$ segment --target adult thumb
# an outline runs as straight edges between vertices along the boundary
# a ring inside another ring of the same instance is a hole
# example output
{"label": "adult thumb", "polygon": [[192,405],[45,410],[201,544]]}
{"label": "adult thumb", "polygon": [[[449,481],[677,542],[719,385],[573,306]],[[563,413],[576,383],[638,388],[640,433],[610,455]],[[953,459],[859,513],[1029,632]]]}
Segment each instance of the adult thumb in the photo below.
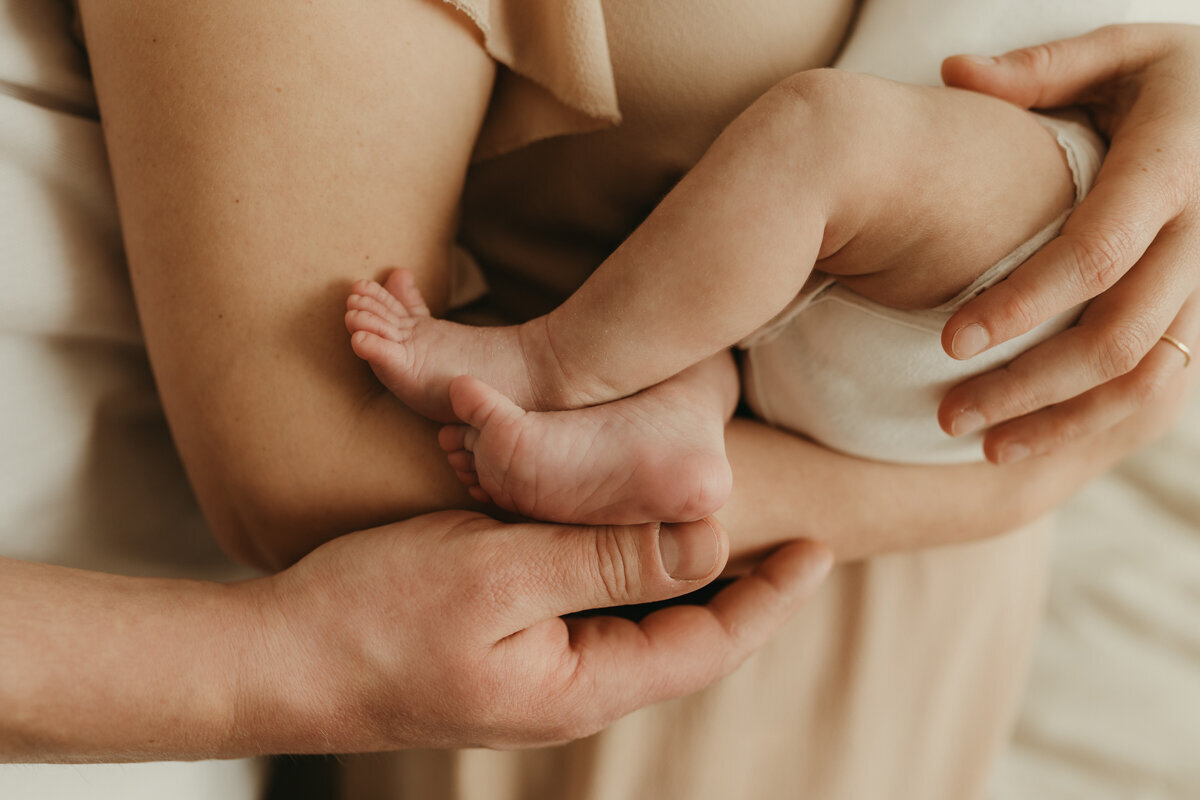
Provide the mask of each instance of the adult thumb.
{"label": "adult thumb", "polygon": [[541,526],[546,540],[536,543],[526,539],[522,544],[536,548],[538,557],[522,560],[518,582],[521,587],[538,587],[510,608],[520,616],[512,621],[523,627],[547,618],[590,609],[653,602],[672,598],[697,589],[715,579],[728,559],[728,537],[719,522],[713,518],[678,524],[650,524],[626,526]]}
{"label": "adult thumb", "polygon": [[1026,108],[1050,108],[1072,105],[1092,99],[1096,87],[1141,68],[1154,55],[1139,26],[1108,26],[1083,35],[1011,51],[1000,56],[958,55],[947,58],[942,65],[942,78],[947,85],[990,94]]}

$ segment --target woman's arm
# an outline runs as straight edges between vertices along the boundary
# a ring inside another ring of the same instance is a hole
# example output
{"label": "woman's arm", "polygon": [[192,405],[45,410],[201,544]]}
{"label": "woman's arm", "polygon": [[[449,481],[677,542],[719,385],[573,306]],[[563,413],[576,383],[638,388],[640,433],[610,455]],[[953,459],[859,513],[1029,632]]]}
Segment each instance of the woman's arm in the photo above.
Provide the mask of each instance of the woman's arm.
{"label": "woman's arm", "polygon": [[[1106,427],[1039,456],[999,466],[984,463],[943,466],[900,465],[866,461],[846,456],[748,419],[733,419],[725,439],[735,478],[732,496],[719,515],[734,541],[732,564],[734,571],[781,542],[800,537],[827,541],[839,560],[852,560],[892,551],[965,542],[1014,530],[1050,512],[1084,484],[1167,431],[1178,416],[1189,389],[1199,377],[1195,369],[1179,369],[1184,360],[1176,349],[1163,347],[1149,353],[1138,366],[1092,398],[1095,415],[1121,413]],[[1173,324],[1181,339],[1200,345],[1200,295],[1198,291],[1180,310]],[[1129,414],[1121,400],[1127,394],[1138,397],[1138,407]]]}
{"label": "woman's arm", "polygon": [[207,517],[224,546],[250,564],[278,568],[339,533],[470,502],[445,464],[433,427],[390,398],[350,350],[342,322],[345,296],[352,281],[396,264],[411,266],[433,306],[444,303],[448,260],[462,182],[495,71],[469,22],[445,3],[416,0],[390,2],[191,0],[157,4],[120,0],[80,3],[113,171],[132,278],[150,356],[172,431]]}
{"label": "woman's arm", "polygon": [[238,584],[126,577],[0,559],[0,762],[81,762],[216,758],[272,753],[351,752],[409,747],[552,744],[592,733],[635,708],[695,690],[733,670],[791,615],[829,568],[828,553],[816,545],[795,543],[702,606],[678,606],[635,623],[601,616],[564,621],[559,614],[602,606],[659,601],[695,589],[713,579],[725,561],[728,543],[720,529],[703,523],[667,527],[581,528],[543,525],[507,526],[468,512],[449,512],[338,538],[275,576]]}
{"label": "woman's arm", "polygon": [[800,536],[827,542],[838,560],[847,561],[895,551],[971,541],[1011,531],[1050,512],[1083,485],[1141,447],[1163,434],[1177,417],[1196,371],[1174,372],[1158,398],[1114,426],[1039,457],[1004,466],[983,463],[945,466],[902,465],[867,461],[838,453],[749,419],[734,419],[727,430],[726,446],[734,474],[733,494],[718,516],[730,533],[732,545],[731,570],[737,572],[780,543]]}

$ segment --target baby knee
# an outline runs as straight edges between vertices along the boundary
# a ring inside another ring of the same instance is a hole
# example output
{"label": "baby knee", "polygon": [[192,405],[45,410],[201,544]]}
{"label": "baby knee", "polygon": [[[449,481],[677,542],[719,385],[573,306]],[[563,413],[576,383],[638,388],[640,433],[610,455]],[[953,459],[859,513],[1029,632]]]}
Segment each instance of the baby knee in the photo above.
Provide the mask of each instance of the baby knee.
{"label": "baby knee", "polygon": [[871,128],[870,123],[877,122],[880,114],[895,106],[897,99],[910,87],[874,76],[828,68],[803,71],[792,75],[777,84],[772,91],[780,96],[781,102],[793,104],[815,124],[819,124],[845,136],[852,136],[858,131]]}

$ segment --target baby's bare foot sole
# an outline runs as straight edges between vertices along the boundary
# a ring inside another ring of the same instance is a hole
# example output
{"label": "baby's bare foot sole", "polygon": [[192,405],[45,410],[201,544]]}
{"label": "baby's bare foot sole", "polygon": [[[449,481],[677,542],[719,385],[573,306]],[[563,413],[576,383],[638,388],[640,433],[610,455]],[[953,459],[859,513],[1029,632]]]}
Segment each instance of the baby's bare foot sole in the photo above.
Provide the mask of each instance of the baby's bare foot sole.
{"label": "baby's bare foot sole", "polygon": [[456,377],[467,373],[479,375],[501,387],[522,402],[536,404],[524,354],[515,328],[479,328],[433,318],[414,281],[411,271],[398,268],[383,285],[370,281],[355,282],[348,298],[345,320],[354,352],[369,364],[380,381],[405,404],[422,415],[443,422],[457,421],[449,399],[449,384]]}
{"label": "baby's bare foot sole", "polygon": [[650,521],[682,522],[701,518],[719,509],[730,494],[731,476],[723,445],[724,418],[711,410],[668,399],[654,389],[612,403],[566,412],[526,412],[494,388],[473,377],[464,376],[453,381],[449,391],[455,413],[467,424],[444,427],[438,439],[453,469],[474,498],[536,519],[583,524],[632,524]]}

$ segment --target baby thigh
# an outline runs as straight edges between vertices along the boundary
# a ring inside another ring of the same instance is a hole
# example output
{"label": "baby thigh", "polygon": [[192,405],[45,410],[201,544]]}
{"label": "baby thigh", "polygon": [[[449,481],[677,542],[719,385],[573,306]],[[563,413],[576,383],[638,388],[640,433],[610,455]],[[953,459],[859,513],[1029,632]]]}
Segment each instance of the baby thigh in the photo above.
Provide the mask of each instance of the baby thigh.
{"label": "baby thigh", "polygon": [[928,308],[944,303],[990,267],[1061,216],[1076,200],[1076,189],[1065,153],[1052,133],[1033,114],[990,97],[954,89],[910,86],[871,78],[863,84],[870,90],[845,103],[847,117],[861,120],[870,108],[875,117],[868,130],[847,131],[847,145],[862,165],[847,186],[855,187],[855,194],[841,198],[841,205],[853,210],[846,244],[819,265],[823,271],[837,275],[843,284],[876,301],[897,308]]}

